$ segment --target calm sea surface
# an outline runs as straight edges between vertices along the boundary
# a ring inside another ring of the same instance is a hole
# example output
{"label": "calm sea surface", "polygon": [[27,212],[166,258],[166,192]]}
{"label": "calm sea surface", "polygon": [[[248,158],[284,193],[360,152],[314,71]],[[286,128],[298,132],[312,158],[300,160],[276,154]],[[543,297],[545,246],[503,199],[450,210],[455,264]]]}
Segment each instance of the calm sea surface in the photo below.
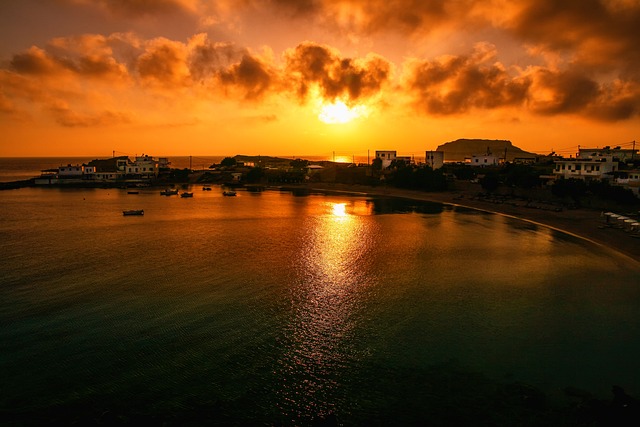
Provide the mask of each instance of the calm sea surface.
{"label": "calm sea surface", "polygon": [[[194,198],[165,197],[150,189],[131,196],[126,190],[30,188],[0,192],[0,420],[44,421],[58,418],[100,421],[175,420],[228,424],[303,425],[330,415],[345,425],[457,422],[478,425],[473,420],[499,424],[519,412],[507,408],[510,401],[519,409],[523,390],[535,389],[554,399],[568,386],[607,398],[614,383],[640,397],[640,268],[637,263],[559,233],[504,217],[438,205],[397,200],[314,195],[300,198],[277,190],[223,197],[218,186],[209,192],[193,186]],[[145,209],[142,217],[123,217],[124,209]]]}

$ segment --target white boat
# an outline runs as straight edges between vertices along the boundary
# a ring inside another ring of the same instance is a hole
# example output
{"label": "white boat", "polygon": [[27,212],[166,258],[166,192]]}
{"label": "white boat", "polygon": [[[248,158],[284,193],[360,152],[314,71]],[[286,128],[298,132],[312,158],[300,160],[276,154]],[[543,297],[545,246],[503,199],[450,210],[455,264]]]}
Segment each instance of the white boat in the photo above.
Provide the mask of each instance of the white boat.
{"label": "white boat", "polygon": [[123,213],[124,216],[139,216],[144,215],[144,210],[140,209],[141,210],[124,210]]}
{"label": "white boat", "polygon": [[176,195],[178,194],[178,190],[176,189],[166,189],[160,192],[161,195],[169,196],[172,195]]}
{"label": "white boat", "polygon": [[193,197],[193,193],[191,192],[184,192],[179,195],[183,198]]}
{"label": "white boat", "polygon": [[237,195],[236,191],[232,190],[226,190],[224,191],[223,192],[223,196],[235,196]]}

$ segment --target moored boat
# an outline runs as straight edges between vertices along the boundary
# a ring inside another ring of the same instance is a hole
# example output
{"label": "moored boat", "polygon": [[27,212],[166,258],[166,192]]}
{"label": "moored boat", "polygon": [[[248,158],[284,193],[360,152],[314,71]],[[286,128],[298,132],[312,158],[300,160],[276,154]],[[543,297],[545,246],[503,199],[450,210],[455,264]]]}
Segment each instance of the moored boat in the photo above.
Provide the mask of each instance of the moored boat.
{"label": "moored boat", "polygon": [[193,197],[193,193],[191,192],[184,192],[179,195],[183,198]]}
{"label": "moored boat", "polygon": [[144,210],[140,209],[141,210],[124,210],[123,213],[124,216],[139,216],[144,215]]}
{"label": "moored boat", "polygon": [[161,195],[169,196],[172,195],[176,195],[178,194],[178,190],[176,189],[166,189],[160,192]]}
{"label": "moored boat", "polygon": [[237,195],[236,191],[232,190],[226,190],[224,191],[223,192],[223,196],[235,196]]}

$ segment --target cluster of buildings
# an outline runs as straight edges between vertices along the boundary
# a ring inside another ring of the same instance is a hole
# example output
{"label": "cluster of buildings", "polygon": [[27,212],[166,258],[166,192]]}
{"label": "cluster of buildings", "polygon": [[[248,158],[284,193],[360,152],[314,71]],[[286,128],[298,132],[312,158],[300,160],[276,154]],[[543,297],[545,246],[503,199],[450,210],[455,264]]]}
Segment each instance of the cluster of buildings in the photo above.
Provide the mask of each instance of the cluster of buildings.
{"label": "cluster of buildings", "polygon": [[[640,198],[640,171],[637,167],[637,162],[640,158],[636,149],[624,149],[620,147],[613,147],[608,146],[601,148],[583,148],[579,147],[576,156],[568,159],[560,157],[553,157],[554,167],[551,179],[563,178],[567,179],[571,178],[582,179],[586,181],[593,180],[607,181],[613,185],[618,185],[629,189]],[[474,155],[464,160],[466,165],[481,167],[498,166],[506,160],[488,151],[484,154]],[[378,150],[375,157],[381,160],[383,168],[387,168],[395,161],[404,161],[408,163],[413,163],[413,158],[405,156],[398,156],[396,151],[390,150]],[[433,169],[438,169],[444,165],[444,151],[425,151],[425,163]],[[533,158],[514,159],[516,163],[522,163],[535,162]]]}
{"label": "cluster of buildings", "polygon": [[[574,178],[586,180],[601,180],[630,189],[640,197],[640,171],[637,167],[638,162],[638,150],[607,146],[603,148],[579,148],[575,158],[553,157],[554,166],[551,178]],[[126,182],[148,182],[157,178],[162,170],[168,170],[170,163],[168,158],[156,158],[144,154],[136,157],[133,161],[127,156],[114,157],[109,159],[97,159],[81,165],[71,165],[61,166],[56,170],[47,171],[35,180],[35,184],[109,183]],[[381,163],[382,168],[388,168],[395,162],[401,161],[411,165],[415,162],[412,156],[399,156],[395,150],[375,150],[375,156]],[[506,160],[488,151],[484,154],[471,156],[464,163],[472,166],[498,166]],[[445,151],[425,151],[425,164],[434,169],[441,168],[445,163]]]}
{"label": "cluster of buildings", "polygon": [[169,167],[170,163],[168,158],[156,158],[144,154],[136,157],[133,161],[127,156],[114,157],[109,159],[97,159],[81,165],[71,165],[61,166],[56,170],[45,171],[41,176],[35,179],[35,184],[39,185],[85,183],[114,183],[124,181],[133,182],[137,181],[144,182],[157,178],[161,171]]}
{"label": "cluster of buildings", "polygon": [[619,147],[612,148],[608,146],[603,148],[579,148],[576,158],[554,160],[554,169],[553,173],[555,177],[582,179],[586,181],[596,180],[607,181],[612,184],[621,186],[630,189],[636,196],[640,196],[640,169],[637,168],[635,160],[638,160],[637,149],[623,149]]}
{"label": "cluster of buildings", "polygon": [[[380,159],[381,163],[383,169],[388,168],[395,161],[402,161],[408,164],[414,164],[414,159],[410,156],[398,156],[396,150],[375,150],[375,158]],[[444,165],[444,152],[440,151],[426,151],[425,159],[425,163],[433,169],[438,169]]]}
{"label": "cluster of buildings", "polygon": [[[488,150],[487,153],[479,155],[474,155],[469,158],[465,159],[465,164],[476,166],[496,166],[503,163],[505,159],[493,154]],[[379,158],[382,162],[382,169],[389,167],[394,161],[403,161],[408,164],[413,164],[415,160],[410,156],[398,156],[396,151],[392,150],[376,150],[376,158]],[[433,169],[437,169],[443,166],[445,162],[445,153],[442,151],[425,151],[425,164],[429,166]]]}

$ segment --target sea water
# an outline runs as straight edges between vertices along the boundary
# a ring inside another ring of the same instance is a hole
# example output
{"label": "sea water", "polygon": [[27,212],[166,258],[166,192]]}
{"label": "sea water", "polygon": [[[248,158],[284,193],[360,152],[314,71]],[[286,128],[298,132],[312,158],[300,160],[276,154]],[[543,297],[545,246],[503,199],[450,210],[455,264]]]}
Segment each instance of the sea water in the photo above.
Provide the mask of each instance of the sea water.
{"label": "sea water", "polygon": [[[640,395],[640,287],[640,268],[637,262],[561,233],[501,216],[437,204],[393,199],[319,195],[297,197],[284,191],[238,192],[238,197],[224,197],[218,186],[207,192],[194,185],[194,198],[160,196],[159,189],[144,189],[133,195],[122,189],[27,188],[0,192],[0,375],[2,382],[0,413],[5,421],[40,423],[51,420],[134,423],[138,420],[233,424],[303,425],[327,418],[345,425],[468,422],[496,423],[516,413],[504,384],[518,385],[554,397],[569,387],[607,398],[614,383],[636,397]],[[144,209],[144,216],[122,216],[126,209]]]}

